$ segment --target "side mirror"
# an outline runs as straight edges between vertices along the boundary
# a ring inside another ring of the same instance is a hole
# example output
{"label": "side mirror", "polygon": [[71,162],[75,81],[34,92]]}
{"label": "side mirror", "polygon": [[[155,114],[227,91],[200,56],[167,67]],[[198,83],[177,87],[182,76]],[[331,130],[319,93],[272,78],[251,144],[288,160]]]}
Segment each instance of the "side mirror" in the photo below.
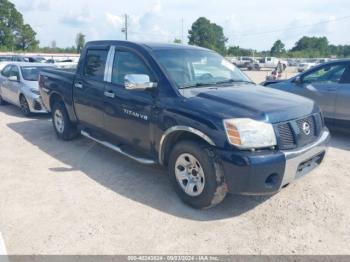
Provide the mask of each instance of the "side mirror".
{"label": "side mirror", "polygon": [[8,79],[9,81],[18,82],[19,80],[17,76],[12,76],[8,77]]}
{"label": "side mirror", "polygon": [[150,78],[148,75],[142,74],[127,74],[124,79],[124,84],[126,89],[129,90],[145,90],[145,89],[157,87],[157,83],[151,82],[150,83]]}
{"label": "side mirror", "polygon": [[297,76],[293,81],[294,83],[298,85],[301,84],[302,84],[303,81],[302,80],[301,76]]}

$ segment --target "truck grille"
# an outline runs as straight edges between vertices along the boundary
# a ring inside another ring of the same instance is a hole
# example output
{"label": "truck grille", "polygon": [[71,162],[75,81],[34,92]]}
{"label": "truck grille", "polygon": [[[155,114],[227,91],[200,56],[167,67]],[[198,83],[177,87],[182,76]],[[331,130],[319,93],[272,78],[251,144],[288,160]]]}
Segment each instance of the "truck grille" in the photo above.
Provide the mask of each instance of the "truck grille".
{"label": "truck grille", "polygon": [[278,141],[278,147],[282,150],[294,149],[297,148],[302,147],[314,142],[319,136],[323,127],[323,122],[322,118],[320,114],[315,114],[307,117],[275,125],[275,130],[277,135]]}

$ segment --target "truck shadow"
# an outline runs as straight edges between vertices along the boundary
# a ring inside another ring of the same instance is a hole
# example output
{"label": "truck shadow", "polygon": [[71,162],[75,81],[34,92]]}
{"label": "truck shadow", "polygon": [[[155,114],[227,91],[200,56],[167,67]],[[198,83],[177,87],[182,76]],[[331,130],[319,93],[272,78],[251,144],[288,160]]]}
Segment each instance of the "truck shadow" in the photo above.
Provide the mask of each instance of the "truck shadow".
{"label": "truck shadow", "polygon": [[135,162],[87,139],[83,138],[68,142],[63,142],[57,139],[50,123],[46,120],[31,120],[8,124],[8,127],[20,135],[34,146],[58,160],[68,167],[56,166],[51,166],[48,170],[63,174],[75,170],[79,170],[98,183],[116,193],[135,201],[172,215],[193,220],[204,221],[216,220],[233,217],[245,213],[266,201],[270,197],[255,197],[228,195],[222,204],[214,208],[207,210],[195,210],[187,206],[180,201],[168,180],[167,174],[166,170],[156,167],[142,165]]}

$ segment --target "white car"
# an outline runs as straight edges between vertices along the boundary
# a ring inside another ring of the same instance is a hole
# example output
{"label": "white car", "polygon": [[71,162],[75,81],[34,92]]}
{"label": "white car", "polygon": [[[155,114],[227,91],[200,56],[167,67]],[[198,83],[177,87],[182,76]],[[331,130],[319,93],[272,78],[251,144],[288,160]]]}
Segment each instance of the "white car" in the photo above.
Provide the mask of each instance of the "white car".
{"label": "white car", "polygon": [[303,72],[317,65],[317,63],[311,62],[302,62],[304,63],[300,63],[298,66],[298,72]]}
{"label": "white car", "polygon": [[1,71],[0,76],[0,105],[3,105],[7,103],[10,103],[20,107],[22,112],[25,116],[29,116],[32,113],[48,113],[42,103],[39,90],[38,81],[40,69],[54,66],[38,63],[18,62],[20,63],[12,62],[8,62]]}

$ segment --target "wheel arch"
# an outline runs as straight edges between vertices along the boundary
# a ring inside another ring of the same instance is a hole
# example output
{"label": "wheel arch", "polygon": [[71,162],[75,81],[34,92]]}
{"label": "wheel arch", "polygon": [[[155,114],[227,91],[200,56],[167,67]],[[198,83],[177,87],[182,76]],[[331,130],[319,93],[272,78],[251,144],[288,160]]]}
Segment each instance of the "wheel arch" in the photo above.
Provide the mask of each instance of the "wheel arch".
{"label": "wheel arch", "polygon": [[161,138],[159,147],[158,156],[159,160],[158,160],[161,165],[167,165],[168,159],[172,149],[174,145],[180,141],[187,139],[190,140],[198,140],[208,144],[212,146],[216,146],[214,142],[211,138],[201,131],[197,129],[191,127],[185,126],[173,126],[165,131]]}

